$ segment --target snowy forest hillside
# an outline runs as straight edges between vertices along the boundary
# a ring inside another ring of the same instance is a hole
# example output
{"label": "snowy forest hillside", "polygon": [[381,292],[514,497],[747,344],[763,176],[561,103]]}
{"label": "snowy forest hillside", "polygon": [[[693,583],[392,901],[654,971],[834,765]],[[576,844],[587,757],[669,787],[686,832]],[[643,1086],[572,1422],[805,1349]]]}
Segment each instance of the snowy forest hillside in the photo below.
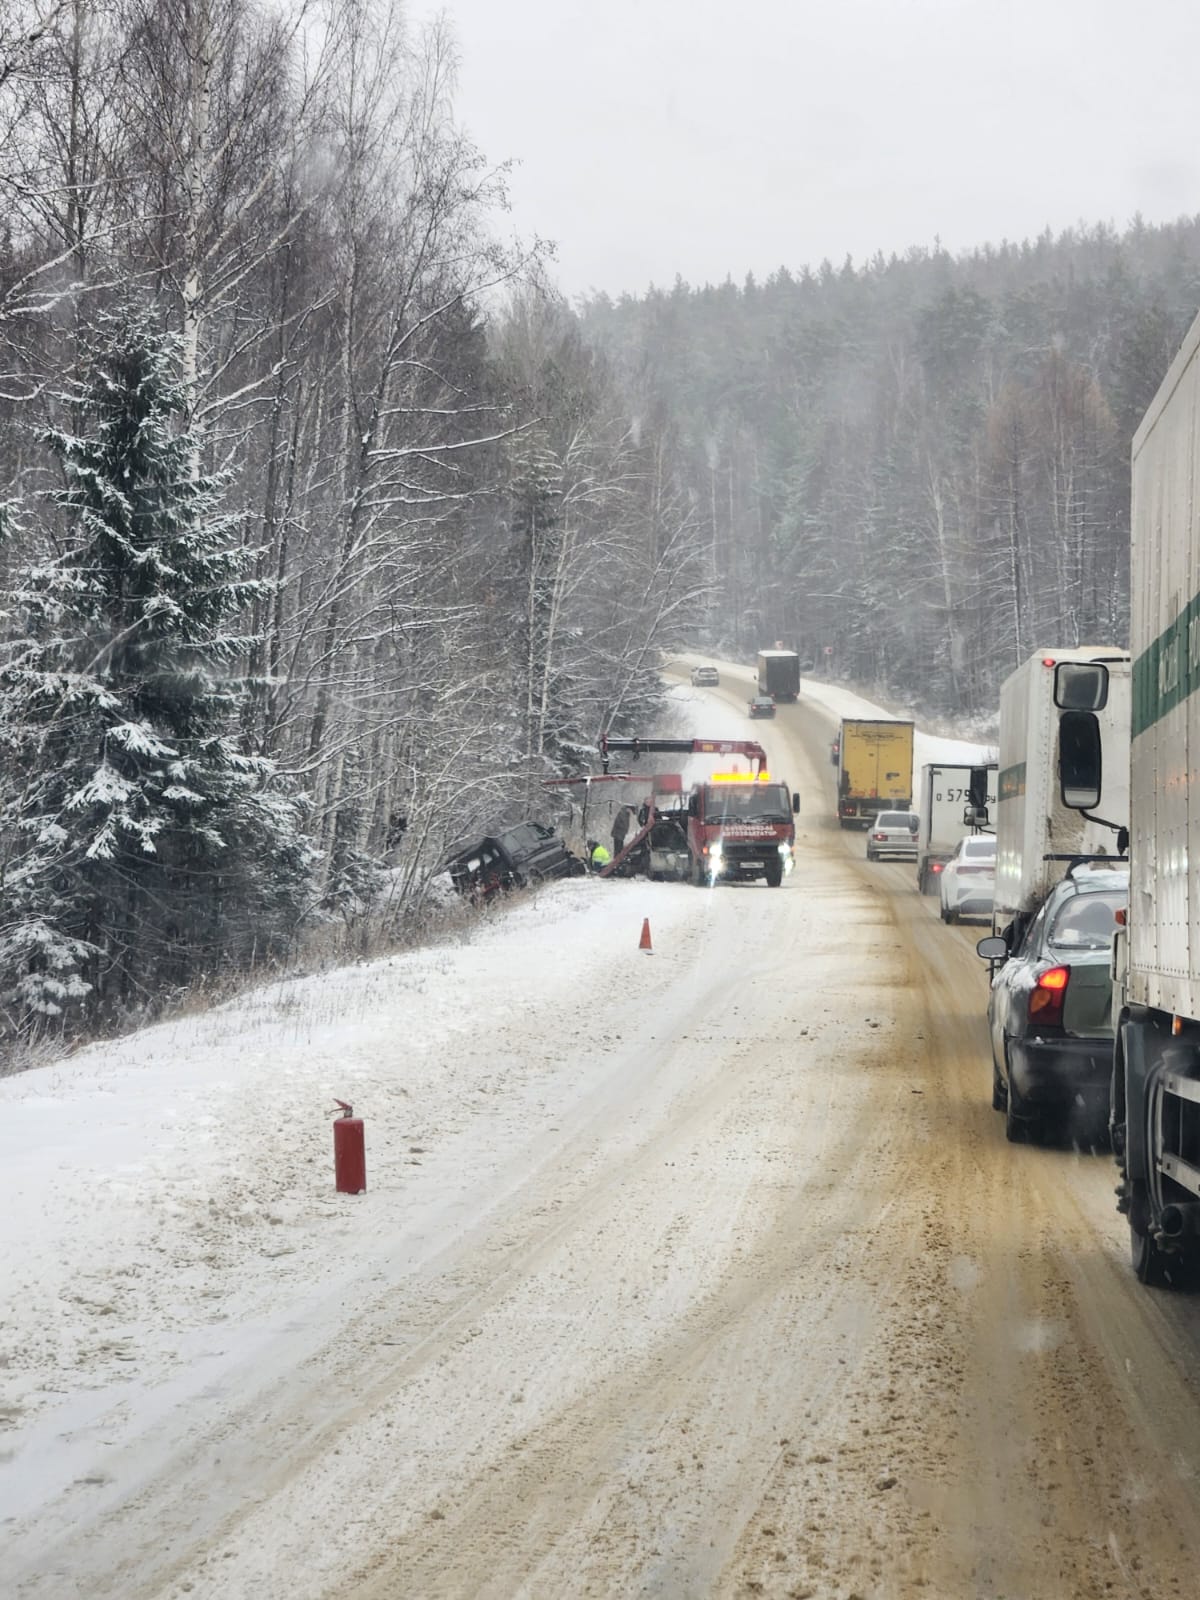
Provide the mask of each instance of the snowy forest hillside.
{"label": "snowy forest hillside", "polygon": [[1050,644],[1119,643],[1128,636],[1129,452],[1133,433],[1200,303],[1200,218],[1165,226],[1089,227],[951,258],[942,249],[774,275],[764,282],[651,291],[641,298],[593,298],[582,311],[587,334],[614,358],[642,416],[672,441],[684,480],[705,521],[721,604],[711,615],[710,640],[741,655],[765,638],[783,638],[848,681],[887,690],[937,711],[993,712],[1002,678],[1033,649]]}

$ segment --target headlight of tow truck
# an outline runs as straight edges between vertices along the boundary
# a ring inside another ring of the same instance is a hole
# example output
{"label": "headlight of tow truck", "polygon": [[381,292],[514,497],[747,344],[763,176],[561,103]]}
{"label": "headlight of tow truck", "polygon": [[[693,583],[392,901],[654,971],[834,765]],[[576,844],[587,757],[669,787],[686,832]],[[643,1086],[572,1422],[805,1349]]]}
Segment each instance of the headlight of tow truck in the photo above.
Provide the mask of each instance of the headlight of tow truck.
{"label": "headlight of tow truck", "polygon": [[709,857],[710,863],[714,866],[719,866],[723,858],[723,845],[719,842],[712,845],[709,850]]}
{"label": "headlight of tow truck", "polygon": [[784,873],[790,873],[794,865],[792,845],[786,841],[779,844],[778,849]]}

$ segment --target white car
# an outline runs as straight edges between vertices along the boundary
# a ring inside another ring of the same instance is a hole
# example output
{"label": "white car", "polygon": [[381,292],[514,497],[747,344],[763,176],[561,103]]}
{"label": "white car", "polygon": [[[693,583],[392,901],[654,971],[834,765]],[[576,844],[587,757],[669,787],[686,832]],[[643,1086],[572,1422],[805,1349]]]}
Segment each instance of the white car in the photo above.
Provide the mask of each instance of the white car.
{"label": "white car", "polygon": [[883,811],[878,814],[871,824],[867,836],[865,855],[868,861],[875,861],[887,856],[915,859],[917,854],[917,845],[920,821],[916,813],[905,811]]}
{"label": "white car", "polygon": [[993,908],[995,883],[996,839],[991,835],[972,835],[961,840],[954,854],[940,875],[941,919],[947,923],[956,922],[962,915],[990,916]]}
{"label": "white car", "polygon": [[718,670],[712,666],[697,666],[691,670],[691,682],[693,686],[714,687],[719,686],[720,680]]}

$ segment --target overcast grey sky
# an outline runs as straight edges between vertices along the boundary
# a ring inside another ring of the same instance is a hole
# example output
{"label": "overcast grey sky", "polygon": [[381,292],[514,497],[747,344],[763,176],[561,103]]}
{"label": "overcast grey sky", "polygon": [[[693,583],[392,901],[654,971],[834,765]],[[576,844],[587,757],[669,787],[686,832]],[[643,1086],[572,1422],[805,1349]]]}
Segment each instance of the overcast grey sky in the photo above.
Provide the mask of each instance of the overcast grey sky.
{"label": "overcast grey sky", "polygon": [[[844,258],[941,242],[952,251],[1087,220],[1126,223],[1139,209],[1152,222],[1200,210],[1200,0],[741,0],[444,0],[462,57],[456,114],[491,160],[514,159],[512,226],[557,242],[557,282],[570,296],[593,289],[642,292],[649,283],[703,282]],[[434,0],[413,0],[418,15],[436,10]]]}

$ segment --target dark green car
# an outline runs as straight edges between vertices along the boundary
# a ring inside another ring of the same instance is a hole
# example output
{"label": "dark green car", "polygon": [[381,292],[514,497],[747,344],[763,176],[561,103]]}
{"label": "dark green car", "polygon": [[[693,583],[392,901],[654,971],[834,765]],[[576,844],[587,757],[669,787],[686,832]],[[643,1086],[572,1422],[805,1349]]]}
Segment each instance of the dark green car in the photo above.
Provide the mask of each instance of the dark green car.
{"label": "dark green car", "polygon": [[1125,870],[1079,866],[1054,888],[1011,954],[1000,937],[981,940],[977,948],[981,956],[998,962],[993,974],[988,1010],[993,1062],[993,1107],[1006,1113],[1006,1136],[1015,1142],[1043,1133],[1102,1141],[1107,1123],[1113,1043],[1111,953],[1117,915],[1127,904],[1128,875]]}

